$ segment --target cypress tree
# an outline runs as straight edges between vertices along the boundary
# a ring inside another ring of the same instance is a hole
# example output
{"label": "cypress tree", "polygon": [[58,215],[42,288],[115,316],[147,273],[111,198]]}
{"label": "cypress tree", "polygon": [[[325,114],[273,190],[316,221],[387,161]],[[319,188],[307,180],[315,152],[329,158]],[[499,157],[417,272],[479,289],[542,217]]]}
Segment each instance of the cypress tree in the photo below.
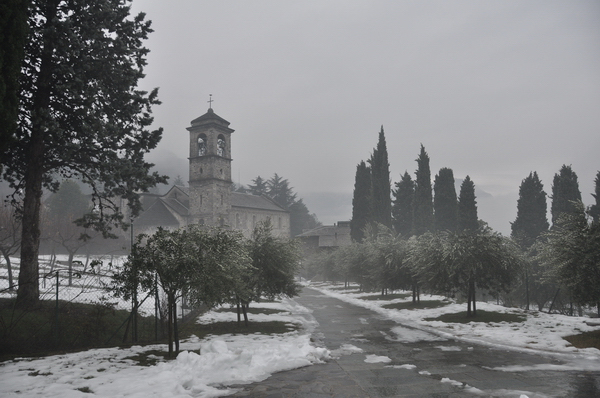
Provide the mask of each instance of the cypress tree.
{"label": "cypress tree", "polygon": [[413,203],[415,184],[406,170],[400,181],[395,184],[396,188],[393,192],[394,199],[392,209],[392,220],[395,231],[405,237],[409,237],[411,233],[413,221]]}
{"label": "cypress tree", "polygon": [[591,195],[595,198],[595,204],[591,205],[589,213],[592,218],[594,223],[596,223],[600,222],[600,171],[598,171],[595,180],[595,193]]}
{"label": "cypress tree", "polygon": [[391,227],[391,209],[390,178],[388,156],[383,126],[382,125],[379,135],[377,146],[374,150],[371,158],[369,161],[371,168],[372,196],[372,218],[374,222],[378,222],[388,227]]}
{"label": "cypress tree", "polygon": [[430,166],[429,165],[430,159],[423,145],[421,145],[421,151],[419,156],[416,160],[418,165],[416,172],[415,187],[415,192],[413,206],[413,234],[417,236],[429,231],[433,231],[433,214],[432,191]]}
{"label": "cypress tree", "polygon": [[468,233],[477,231],[479,227],[476,202],[475,189],[474,184],[468,175],[466,177],[461,186],[458,204],[458,231]]}
{"label": "cypress tree", "polygon": [[351,226],[351,237],[354,242],[362,242],[364,238],[364,230],[371,217],[371,171],[364,161],[361,161],[357,166],[353,198],[352,205],[353,203]]}
{"label": "cypress tree", "polygon": [[552,223],[554,225],[556,224],[560,216],[565,213],[567,214],[576,215],[579,211],[576,202],[581,202],[581,194],[579,188],[577,175],[570,166],[563,165],[559,173],[555,174],[553,181],[552,192],[552,203],[551,207]]}
{"label": "cypress tree", "polygon": [[446,168],[442,168],[436,176],[434,183],[434,221],[435,229],[439,231],[456,231],[458,219],[458,205],[454,179],[453,173],[452,169]]}
{"label": "cypress tree", "polygon": [[536,172],[531,172],[529,176],[522,181],[519,191],[519,198],[517,204],[517,215],[515,220],[511,225],[511,237],[524,248],[529,248],[542,233],[548,230],[549,226],[547,219],[547,213],[546,194],[543,189],[543,185],[540,180]]}

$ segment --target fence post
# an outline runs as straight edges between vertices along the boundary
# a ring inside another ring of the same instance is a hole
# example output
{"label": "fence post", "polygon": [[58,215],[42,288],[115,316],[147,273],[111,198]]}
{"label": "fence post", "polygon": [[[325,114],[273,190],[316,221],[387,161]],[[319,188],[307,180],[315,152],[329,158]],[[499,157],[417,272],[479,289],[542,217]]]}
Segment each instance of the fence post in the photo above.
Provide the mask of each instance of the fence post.
{"label": "fence post", "polygon": [[59,344],[60,329],[59,326],[59,270],[56,270],[56,294],[55,315],[55,340],[57,347]]}

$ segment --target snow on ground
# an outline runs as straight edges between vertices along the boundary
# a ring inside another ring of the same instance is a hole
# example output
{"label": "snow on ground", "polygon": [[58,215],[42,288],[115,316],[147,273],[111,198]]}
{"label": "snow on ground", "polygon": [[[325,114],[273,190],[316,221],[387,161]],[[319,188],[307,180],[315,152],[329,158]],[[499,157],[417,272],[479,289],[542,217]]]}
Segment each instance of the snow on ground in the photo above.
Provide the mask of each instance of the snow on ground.
{"label": "snow on ground", "polygon": [[[311,365],[330,358],[329,350],[313,346],[310,341],[310,334],[317,325],[309,310],[292,300],[284,300],[280,303],[260,303],[253,306],[283,309],[287,315],[275,314],[278,320],[303,325],[303,330],[279,335],[230,335],[210,336],[201,340],[193,337],[182,342],[181,352],[175,360],[146,367],[137,365],[130,357],[152,350],[166,351],[166,345],[136,346],[125,349],[114,348],[90,350],[77,353],[34,359],[23,358],[0,363],[0,397],[30,397],[34,396],[67,398],[84,397],[215,397],[228,395],[236,391],[228,386],[264,380],[275,372]],[[256,316],[250,313],[250,318],[253,322]]]}
{"label": "snow on ground", "polygon": [[[505,348],[526,352],[533,352],[547,356],[558,357],[568,363],[564,365],[560,365],[555,369],[574,370],[597,370],[600,366],[600,350],[593,348],[577,349],[562,337],[600,329],[600,324],[589,318],[551,314],[535,311],[526,311],[516,308],[509,308],[486,302],[477,302],[478,310],[518,314],[526,317],[525,322],[515,323],[497,323],[470,322],[465,324],[424,320],[428,318],[436,318],[443,314],[462,312],[466,311],[466,304],[451,303],[439,308],[402,310],[382,308],[387,304],[413,300],[412,297],[389,300],[365,300],[358,298],[370,295],[357,289],[339,290],[339,284],[334,290],[331,284],[314,283],[309,286],[325,294],[355,305],[370,309],[402,325],[391,329],[395,336],[387,336],[391,340],[408,343],[419,341],[439,341],[455,339],[473,343]],[[534,368],[514,367],[503,367],[496,370],[512,371],[535,370]],[[423,300],[445,300],[443,296],[428,295],[420,297]]]}

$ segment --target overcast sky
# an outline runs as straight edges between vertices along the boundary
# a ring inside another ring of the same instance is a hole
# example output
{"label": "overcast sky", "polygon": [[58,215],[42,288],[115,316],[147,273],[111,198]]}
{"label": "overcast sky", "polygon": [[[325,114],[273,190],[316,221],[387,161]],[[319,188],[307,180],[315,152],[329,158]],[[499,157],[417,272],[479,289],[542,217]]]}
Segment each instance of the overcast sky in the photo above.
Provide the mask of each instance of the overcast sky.
{"label": "overcast sky", "polygon": [[[432,180],[441,167],[453,168],[455,178],[471,177],[477,187],[498,200],[479,198],[479,216],[504,233],[510,233],[509,221],[515,221],[518,187],[530,171],[537,171],[549,195],[553,177],[563,164],[571,165],[578,175],[584,203],[591,205],[595,174],[600,168],[600,1],[351,1],[188,1],[134,0],[134,12],[145,11],[155,30],[146,43],[150,51],[144,88],[160,87],[161,106],[154,108],[155,124],[165,129],[163,140],[151,160],[159,165],[167,150],[185,160],[188,155],[188,131],[189,122],[207,111],[209,94],[213,94],[215,113],[228,120],[236,131],[232,136],[233,180],[246,185],[258,175],[267,178],[277,173],[285,178],[325,224],[349,218],[356,165],[369,158],[383,124],[386,137],[392,183],[406,170],[414,176],[421,142],[431,158]],[[317,198],[326,199],[329,203],[316,203]]]}

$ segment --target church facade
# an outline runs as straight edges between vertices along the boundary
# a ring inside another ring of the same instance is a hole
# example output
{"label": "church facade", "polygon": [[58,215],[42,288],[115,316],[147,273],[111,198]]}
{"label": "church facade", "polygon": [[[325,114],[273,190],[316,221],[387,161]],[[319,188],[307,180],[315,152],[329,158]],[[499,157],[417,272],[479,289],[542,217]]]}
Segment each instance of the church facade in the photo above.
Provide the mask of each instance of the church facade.
{"label": "church facade", "polygon": [[189,133],[189,187],[174,186],[164,195],[143,194],[142,199],[144,210],[134,222],[136,233],[151,233],[159,227],[174,229],[190,224],[224,227],[241,231],[246,237],[250,237],[255,226],[270,219],[274,236],[290,237],[290,212],[267,197],[236,192],[232,191],[233,182],[231,177],[232,151],[232,134],[234,130],[229,127],[230,123],[216,114],[211,107],[205,114],[193,120],[187,129]]}

